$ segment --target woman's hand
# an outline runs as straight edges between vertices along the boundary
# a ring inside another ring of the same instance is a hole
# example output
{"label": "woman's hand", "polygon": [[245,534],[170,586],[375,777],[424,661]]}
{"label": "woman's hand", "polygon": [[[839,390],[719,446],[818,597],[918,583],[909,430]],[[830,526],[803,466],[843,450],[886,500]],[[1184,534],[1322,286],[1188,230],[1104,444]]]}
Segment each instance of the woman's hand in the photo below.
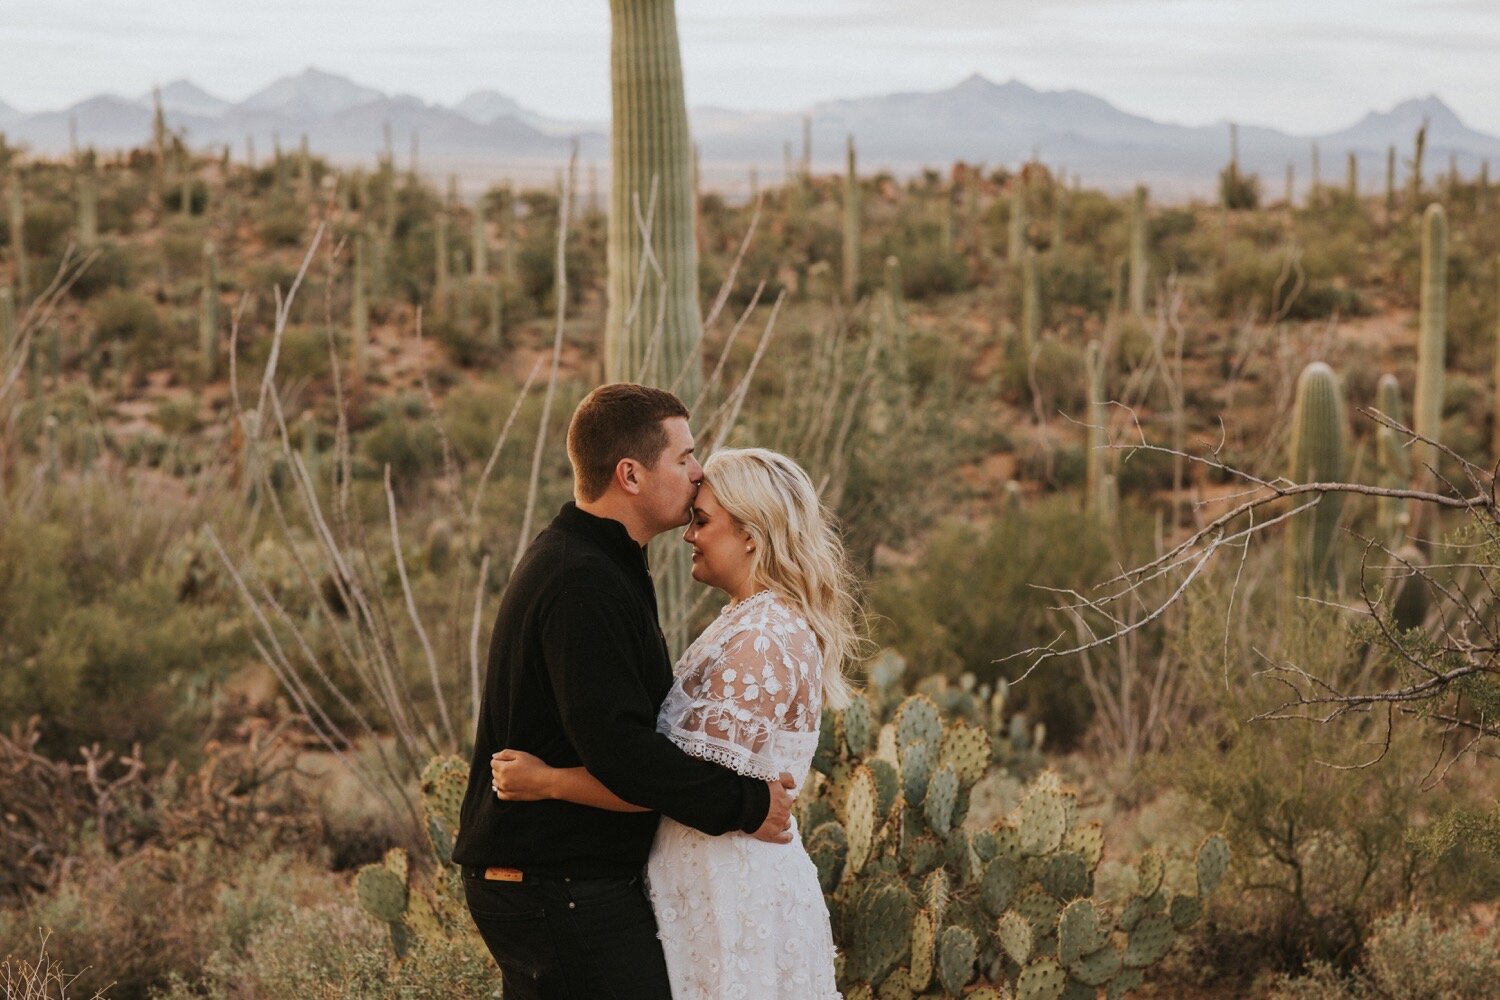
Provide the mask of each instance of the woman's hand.
{"label": "woman's hand", "polygon": [[535,756],[518,750],[505,749],[493,755],[491,761],[492,787],[502,801],[533,801],[553,798],[551,782],[556,770]]}

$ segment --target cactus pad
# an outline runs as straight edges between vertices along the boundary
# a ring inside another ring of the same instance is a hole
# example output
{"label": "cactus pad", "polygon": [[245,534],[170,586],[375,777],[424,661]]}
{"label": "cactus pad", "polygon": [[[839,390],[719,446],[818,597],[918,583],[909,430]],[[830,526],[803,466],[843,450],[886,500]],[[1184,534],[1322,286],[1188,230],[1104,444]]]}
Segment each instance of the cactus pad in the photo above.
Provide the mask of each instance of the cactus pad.
{"label": "cactus pad", "polygon": [[1027,920],[1014,911],[1007,911],[998,919],[996,927],[996,936],[1006,955],[1018,965],[1023,966],[1032,955],[1033,937],[1031,926]]}
{"label": "cactus pad", "polygon": [[934,960],[939,922],[937,915],[930,909],[924,908],[917,911],[913,919],[909,980],[913,991],[924,991],[931,981],[934,970]]}
{"label": "cactus pad", "polygon": [[945,869],[940,868],[931,872],[923,879],[921,889],[921,900],[924,908],[931,911],[937,924],[942,922],[947,909],[951,891],[948,875]]}
{"label": "cactus pad", "polygon": [[932,745],[922,740],[909,744],[902,744],[901,773],[904,797],[907,803],[914,806],[919,806],[924,802],[933,770],[934,756]]}
{"label": "cactus pad", "polygon": [[1120,1000],[1132,990],[1141,986],[1144,980],[1144,976],[1140,969],[1124,968],[1110,983],[1107,994],[1108,1000]]}
{"label": "cactus pad", "polygon": [[1165,873],[1165,866],[1162,858],[1155,850],[1147,850],[1141,856],[1136,866],[1137,880],[1137,894],[1143,897],[1154,896],[1161,887]]}
{"label": "cactus pad", "polygon": [[943,729],[938,706],[926,695],[913,695],[906,698],[897,709],[895,720],[898,746],[906,747],[920,740],[935,748],[941,745]]}
{"label": "cactus pad", "polygon": [[943,863],[945,849],[943,843],[929,834],[924,834],[911,842],[909,862],[908,866],[912,875],[920,877]]}
{"label": "cactus pad", "polygon": [[954,808],[959,790],[959,780],[956,772],[951,764],[943,764],[936,772],[929,783],[924,804],[924,813],[931,828],[940,835],[946,836],[951,828]]}
{"label": "cactus pad", "polygon": [[1077,899],[1067,905],[1061,913],[1058,926],[1058,957],[1064,966],[1071,966],[1085,956],[1106,947],[1110,941],[1108,927],[1103,926],[1097,909],[1091,900]]}
{"label": "cactus pad", "polygon": [[1124,958],[1125,965],[1135,968],[1142,968],[1153,964],[1164,956],[1174,941],[1175,933],[1170,920],[1161,914],[1151,914],[1142,918],[1129,933]]}
{"label": "cactus pad", "polygon": [[985,910],[992,916],[1000,916],[1008,909],[1021,883],[1021,869],[1017,863],[1007,858],[996,858],[986,867],[980,882],[980,900]]}
{"label": "cactus pad", "polygon": [[1196,859],[1196,877],[1200,897],[1207,897],[1217,888],[1227,870],[1229,859],[1229,850],[1226,839],[1221,834],[1212,834],[1204,840],[1198,851]]}
{"label": "cactus pad", "polygon": [[820,884],[826,893],[832,891],[840,882],[847,859],[848,843],[844,828],[836,820],[818,826],[807,841],[807,851],[817,870]]}
{"label": "cactus pad", "polygon": [[965,788],[971,787],[983,777],[989,766],[991,758],[991,746],[988,734],[981,726],[956,723],[946,729],[942,742],[940,759],[945,763],[951,764]]}
{"label": "cactus pad", "polygon": [[1103,850],[1103,839],[1102,824],[1097,820],[1071,828],[1065,835],[1062,844],[1063,849],[1075,852],[1083,856],[1090,871],[1096,869],[1102,858]]}
{"label": "cactus pad", "polygon": [[1200,897],[1184,894],[1173,896],[1170,905],[1170,918],[1173,926],[1179,930],[1185,929],[1198,921],[1203,913],[1203,903]]}
{"label": "cactus pad", "polygon": [[964,987],[973,979],[975,962],[978,956],[979,942],[973,933],[965,927],[950,926],[943,929],[938,942],[936,961],[938,977],[943,987],[951,994],[960,994]]}
{"label": "cactus pad", "polygon": [[[1106,945],[1067,964],[1067,970],[1070,976],[1091,987],[1097,987],[1105,984],[1120,972],[1122,965],[1121,954],[1112,947]],[[1090,991],[1087,996],[1094,997],[1094,992]]]}
{"label": "cactus pad", "polygon": [[403,922],[408,902],[407,884],[383,864],[365,865],[359,872],[356,885],[358,898],[365,909],[377,918],[389,924],[397,924]]}
{"label": "cactus pad", "polygon": [[1066,983],[1066,976],[1062,968],[1054,959],[1042,958],[1023,968],[1017,980],[1016,989],[1016,1000],[1060,1000]]}
{"label": "cactus pad", "polygon": [[1022,854],[1030,856],[1047,854],[1057,849],[1067,829],[1067,813],[1063,795],[1059,792],[1036,786],[1023,800],[1020,807],[1018,828]]}
{"label": "cactus pad", "polygon": [[886,760],[878,758],[871,758],[866,762],[875,781],[876,795],[876,818],[877,828],[883,824],[890,814],[900,793],[900,780],[895,766]]}
{"label": "cactus pad", "polygon": [[868,767],[861,766],[854,772],[846,802],[846,813],[848,845],[848,867],[857,874],[869,859],[873,845],[876,821],[875,811],[877,794],[874,776]]}
{"label": "cactus pad", "polygon": [[855,696],[842,714],[844,743],[849,754],[856,757],[863,755],[868,748],[873,734],[875,722],[869,702],[862,696]]}
{"label": "cactus pad", "polygon": [[1041,866],[1039,877],[1045,889],[1060,901],[1069,901],[1088,894],[1092,888],[1088,865],[1081,855],[1068,851],[1060,851],[1047,857]]}

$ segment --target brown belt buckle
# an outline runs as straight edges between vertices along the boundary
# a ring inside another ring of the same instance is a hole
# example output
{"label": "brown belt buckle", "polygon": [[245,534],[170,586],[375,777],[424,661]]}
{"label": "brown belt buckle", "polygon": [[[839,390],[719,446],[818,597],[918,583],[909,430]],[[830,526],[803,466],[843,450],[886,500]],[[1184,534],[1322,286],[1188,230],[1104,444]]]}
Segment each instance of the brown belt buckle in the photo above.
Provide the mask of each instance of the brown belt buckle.
{"label": "brown belt buckle", "polygon": [[489,880],[509,882],[521,882],[525,879],[522,870],[506,867],[487,867],[484,872],[484,879]]}

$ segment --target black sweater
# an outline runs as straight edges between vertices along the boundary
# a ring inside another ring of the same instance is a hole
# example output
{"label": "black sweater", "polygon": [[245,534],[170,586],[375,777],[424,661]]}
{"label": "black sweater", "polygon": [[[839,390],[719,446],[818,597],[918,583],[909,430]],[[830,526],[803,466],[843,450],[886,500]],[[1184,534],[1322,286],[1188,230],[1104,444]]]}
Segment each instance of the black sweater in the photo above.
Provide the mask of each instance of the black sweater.
{"label": "black sweater", "polygon": [[[470,776],[453,857],[463,865],[515,867],[538,875],[594,877],[636,873],[645,863],[661,813],[711,835],[759,829],[770,807],[767,784],[687,755],[655,728],[657,712],[672,683],[671,661],[658,621],[655,594],[644,553],[620,522],[591,515],[570,502],[527,549],[503,593],[491,640]],[[656,812],[615,813],[562,801],[500,802],[491,788],[490,756],[506,747],[523,750],[556,767],[584,766],[618,797]]]}

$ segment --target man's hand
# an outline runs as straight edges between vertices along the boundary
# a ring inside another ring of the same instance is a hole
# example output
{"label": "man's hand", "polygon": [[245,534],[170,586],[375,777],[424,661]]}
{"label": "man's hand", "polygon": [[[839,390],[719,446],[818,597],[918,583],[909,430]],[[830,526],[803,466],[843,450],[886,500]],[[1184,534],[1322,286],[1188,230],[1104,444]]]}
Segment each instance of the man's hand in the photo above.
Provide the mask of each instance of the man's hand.
{"label": "man's hand", "polygon": [[794,797],[791,790],[795,788],[795,781],[789,773],[783,772],[777,782],[769,782],[770,798],[770,807],[765,820],[753,835],[757,839],[770,843],[787,844],[792,841],[791,824],[791,809]]}
{"label": "man's hand", "polygon": [[504,749],[491,757],[492,788],[500,799],[508,801],[535,801],[552,797],[549,782],[554,770],[533,755],[515,749]]}

